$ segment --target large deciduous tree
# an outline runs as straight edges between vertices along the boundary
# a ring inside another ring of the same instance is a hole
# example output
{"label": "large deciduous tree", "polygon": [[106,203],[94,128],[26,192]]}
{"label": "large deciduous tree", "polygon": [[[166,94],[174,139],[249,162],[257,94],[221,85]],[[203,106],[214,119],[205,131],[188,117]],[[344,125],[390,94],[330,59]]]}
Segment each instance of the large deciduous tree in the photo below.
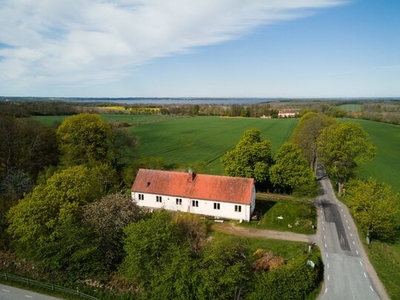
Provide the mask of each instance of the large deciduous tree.
{"label": "large deciduous tree", "polygon": [[354,173],[358,165],[365,163],[373,159],[377,150],[373,145],[367,132],[356,122],[346,122],[344,123],[337,123],[325,128],[322,132],[318,139],[318,152],[328,174],[335,179],[338,185],[338,190],[339,196],[342,195],[343,185]]}
{"label": "large deciduous tree", "polygon": [[399,212],[399,195],[392,192],[390,186],[386,184],[377,182],[376,179],[371,178],[367,180],[351,180],[348,184],[346,190],[346,195],[349,199],[348,205],[352,213],[366,237],[368,244],[372,239],[391,240],[398,234],[399,224],[398,214]]}
{"label": "large deciduous tree", "polygon": [[92,169],[82,166],[75,166],[64,170],[57,172],[45,182],[40,184],[29,194],[16,205],[11,208],[8,213],[9,226],[8,231],[12,237],[18,251],[29,258],[36,259],[53,259],[52,254],[47,251],[41,251],[48,248],[54,243],[64,239],[65,241],[65,230],[69,224],[75,224],[79,216],[79,211],[82,206],[101,198],[103,194],[102,184],[97,179],[98,174]]}
{"label": "large deciduous tree", "polygon": [[93,237],[96,237],[98,242],[97,246],[100,253],[102,263],[107,270],[115,270],[117,265],[121,262],[124,256],[123,245],[123,240],[124,236],[123,229],[132,222],[137,221],[141,218],[141,212],[137,205],[132,200],[130,196],[117,193],[105,196],[99,201],[88,204],[83,207],[83,224],[89,227]]}
{"label": "large deciduous tree", "polygon": [[246,131],[235,147],[235,148],[229,151],[222,157],[221,162],[225,169],[225,174],[229,176],[239,177],[254,178],[255,182],[259,184],[267,182],[269,169],[272,164],[271,147],[271,142],[268,140],[261,140],[261,133],[259,129],[252,129]]}
{"label": "large deciduous tree", "polygon": [[57,134],[62,155],[62,162],[67,166],[100,162],[104,163],[108,160],[109,140],[111,132],[110,125],[103,120],[99,115],[85,113],[67,117],[57,129]]}
{"label": "large deciduous tree", "polygon": [[317,167],[318,163],[318,138],[322,130],[328,126],[338,121],[332,118],[321,113],[309,112],[302,116],[290,139],[290,141],[294,143],[299,146],[303,154],[308,161],[312,170],[316,172]]}
{"label": "large deciduous tree", "polygon": [[305,193],[306,195],[313,191],[310,196],[315,196],[316,186],[315,178],[313,172],[310,168],[308,162],[304,157],[299,147],[292,143],[286,142],[278,149],[275,155],[275,164],[269,169],[271,183],[277,186],[285,188],[289,192],[296,191],[302,194]]}

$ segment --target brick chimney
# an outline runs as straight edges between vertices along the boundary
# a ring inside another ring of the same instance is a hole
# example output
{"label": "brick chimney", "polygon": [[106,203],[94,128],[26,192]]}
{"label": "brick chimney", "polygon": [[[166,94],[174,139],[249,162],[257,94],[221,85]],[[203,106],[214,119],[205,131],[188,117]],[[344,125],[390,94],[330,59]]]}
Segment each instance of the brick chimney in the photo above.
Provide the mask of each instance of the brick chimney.
{"label": "brick chimney", "polygon": [[194,180],[196,175],[194,171],[193,170],[189,168],[188,173],[189,177],[188,175],[188,180],[189,182],[193,182]]}

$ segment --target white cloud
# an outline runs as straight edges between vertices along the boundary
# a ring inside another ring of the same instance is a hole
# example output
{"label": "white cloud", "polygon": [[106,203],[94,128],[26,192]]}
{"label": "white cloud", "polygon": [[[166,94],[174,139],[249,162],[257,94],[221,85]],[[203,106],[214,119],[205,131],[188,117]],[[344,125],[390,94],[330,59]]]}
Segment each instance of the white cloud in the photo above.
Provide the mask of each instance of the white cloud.
{"label": "white cloud", "polygon": [[35,83],[48,82],[68,83],[82,81],[113,80],[126,76],[133,66],[161,57],[187,52],[196,47],[215,44],[240,37],[259,25],[301,17],[316,9],[343,4],[345,1],[333,0],[169,0],[84,0],[78,1],[56,0],[2,0],[0,4],[0,80],[15,80]]}

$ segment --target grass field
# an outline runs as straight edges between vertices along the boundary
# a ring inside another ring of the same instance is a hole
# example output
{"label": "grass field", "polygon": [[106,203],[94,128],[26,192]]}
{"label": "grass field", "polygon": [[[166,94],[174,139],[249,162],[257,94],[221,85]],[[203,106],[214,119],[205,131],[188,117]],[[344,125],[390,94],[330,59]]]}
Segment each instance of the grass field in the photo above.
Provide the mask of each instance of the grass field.
{"label": "grass field", "polygon": [[360,176],[364,178],[373,177],[392,186],[394,192],[400,192],[400,183],[399,179],[400,169],[400,126],[363,120],[354,120],[357,122],[369,133],[374,144],[377,148],[377,155],[373,161],[360,168]]}
{"label": "grass field", "polygon": [[228,151],[233,148],[247,129],[258,128],[262,134],[262,138],[271,140],[273,152],[284,142],[288,139],[294,127],[295,127],[299,119],[274,119],[240,118],[200,117],[194,117],[192,118],[186,118],[172,119],[167,122],[156,122],[149,124],[140,124],[136,125],[130,129],[133,134],[139,136],[139,155],[143,157],[163,157],[167,163],[179,167],[183,167],[196,162],[204,162],[206,165],[205,173],[218,174],[223,174],[223,169],[219,159]]}
{"label": "grass field", "polygon": [[346,111],[353,112],[357,111],[361,111],[361,109],[362,105],[360,104],[342,104],[344,105],[340,105],[339,108]]}

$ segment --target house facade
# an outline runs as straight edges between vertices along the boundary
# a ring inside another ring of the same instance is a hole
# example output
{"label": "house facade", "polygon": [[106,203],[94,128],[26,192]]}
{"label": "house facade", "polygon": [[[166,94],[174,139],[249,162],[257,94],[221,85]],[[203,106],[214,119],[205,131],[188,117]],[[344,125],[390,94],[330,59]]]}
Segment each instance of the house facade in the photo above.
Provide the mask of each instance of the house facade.
{"label": "house facade", "polygon": [[284,110],[280,110],[278,113],[278,118],[292,118],[297,116],[298,115],[298,111],[294,110],[286,109]]}
{"label": "house facade", "polygon": [[197,174],[191,171],[187,172],[180,172],[140,169],[132,186],[132,198],[138,206],[145,207],[152,209],[162,209],[192,213],[224,219],[232,219],[249,221],[254,210],[256,194],[254,183],[254,179],[213,175]]}

